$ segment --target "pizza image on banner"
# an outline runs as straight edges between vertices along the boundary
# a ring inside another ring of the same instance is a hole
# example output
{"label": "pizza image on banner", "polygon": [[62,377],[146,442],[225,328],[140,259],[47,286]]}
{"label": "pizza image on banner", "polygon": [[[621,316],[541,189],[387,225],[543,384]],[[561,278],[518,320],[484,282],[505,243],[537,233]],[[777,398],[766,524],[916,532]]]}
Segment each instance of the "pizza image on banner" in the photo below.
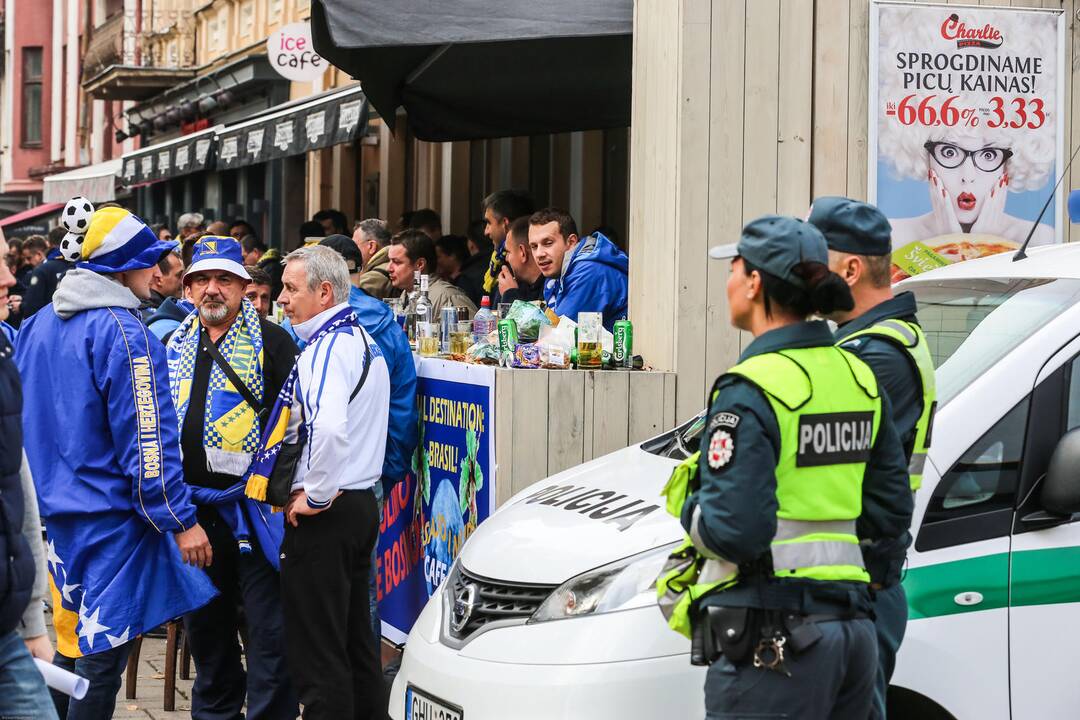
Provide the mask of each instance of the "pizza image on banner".
{"label": "pizza image on banner", "polygon": [[893,228],[893,282],[951,263],[1018,249],[1030,237],[1032,247],[1061,241],[1061,197],[1053,197],[1057,169],[1061,166],[1064,137],[1061,119],[1064,49],[1062,39],[1064,18],[1061,12],[1016,8],[876,4],[872,6],[869,198],[886,214]]}

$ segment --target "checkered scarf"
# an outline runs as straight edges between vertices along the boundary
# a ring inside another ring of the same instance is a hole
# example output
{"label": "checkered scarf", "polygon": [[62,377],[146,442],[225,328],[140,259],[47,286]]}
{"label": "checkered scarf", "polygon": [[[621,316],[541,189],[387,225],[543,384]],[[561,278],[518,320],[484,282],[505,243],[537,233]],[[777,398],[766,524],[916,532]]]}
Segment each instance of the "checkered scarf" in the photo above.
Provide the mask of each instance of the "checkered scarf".
{"label": "checkered scarf", "polygon": [[[236,390],[222,369],[214,362],[211,367],[204,411],[203,440],[209,471],[238,476],[244,475],[253,454],[259,449],[260,427],[255,411]],[[218,346],[221,354],[260,403],[263,399],[263,343],[258,313],[250,302],[244,299],[238,316]],[[190,314],[174,332],[166,349],[167,353],[171,393],[181,429],[189,407],[192,382],[199,349],[201,327],[197,311]]]}

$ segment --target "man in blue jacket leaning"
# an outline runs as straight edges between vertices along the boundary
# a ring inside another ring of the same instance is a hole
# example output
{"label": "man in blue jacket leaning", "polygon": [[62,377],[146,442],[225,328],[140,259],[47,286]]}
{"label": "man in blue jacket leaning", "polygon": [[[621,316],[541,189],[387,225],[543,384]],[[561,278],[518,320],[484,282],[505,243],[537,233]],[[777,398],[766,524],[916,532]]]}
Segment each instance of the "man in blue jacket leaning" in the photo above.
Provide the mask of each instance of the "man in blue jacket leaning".
{"label": "man in blue jacket leaning", "polygon": [[579,312],[599,312],[603,314],[603,325],[610,331],[616,321],[626,317],[628,301],[628,257],[606,237],[598,232],[584,238],[579,238],[576,223],[566,211],[556,208],[546,208],[533,214],[529,219],[529,243],[535,260],[545,278],[544,301],[559,316],[569,317],[576,322]]}

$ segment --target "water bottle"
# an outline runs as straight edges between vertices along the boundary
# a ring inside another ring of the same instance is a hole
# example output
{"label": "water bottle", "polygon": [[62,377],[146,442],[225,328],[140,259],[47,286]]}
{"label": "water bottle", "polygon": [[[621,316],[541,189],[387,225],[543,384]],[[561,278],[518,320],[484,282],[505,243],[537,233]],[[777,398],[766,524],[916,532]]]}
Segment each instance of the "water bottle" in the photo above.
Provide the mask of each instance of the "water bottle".
{"label": "water bottle", "polygon": [[497,322],[497,318],[490,308],[490,298],[484,295],[480,308],[477,312],[472,322],[473,336],[474,342],[478,342],[486,337],[496,330]]}

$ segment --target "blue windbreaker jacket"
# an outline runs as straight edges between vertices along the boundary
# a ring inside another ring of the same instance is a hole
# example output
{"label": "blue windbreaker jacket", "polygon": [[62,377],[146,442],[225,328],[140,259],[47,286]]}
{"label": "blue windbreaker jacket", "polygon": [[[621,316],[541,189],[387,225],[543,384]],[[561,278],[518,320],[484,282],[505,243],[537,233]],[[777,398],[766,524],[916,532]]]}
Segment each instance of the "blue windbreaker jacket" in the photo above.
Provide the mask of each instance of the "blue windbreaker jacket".
{"label": "blue windbreaker jacket", "polygon": [[48,560],[59,651],[72,658],[111,649],[166,621],[201,607],[217,594],[204,571],[183,564],[172,535],[196,524],[195,508],[182,477],[177,420],[170,397],[164,346],[150,334],[137,315],[138,300],[125,288],[87,270],[70,271],[58,286],[54,305],[46,306],[23,325],[18,337],[15,360],[23,379],[25,446],[48,536]]}
{"label": "blue windbreaker jacket", "polygon": [[580,240],[569,257],[564,260],[565,266],[561,277],[548,280],[544,288],[545,303],[554,310],[557,315],[569,317],[576,322],[578,312],[603,312],[603,324],[610,332],[615,321],[626,317],[628,302],[628,256],[602,234],[595,233]]}

